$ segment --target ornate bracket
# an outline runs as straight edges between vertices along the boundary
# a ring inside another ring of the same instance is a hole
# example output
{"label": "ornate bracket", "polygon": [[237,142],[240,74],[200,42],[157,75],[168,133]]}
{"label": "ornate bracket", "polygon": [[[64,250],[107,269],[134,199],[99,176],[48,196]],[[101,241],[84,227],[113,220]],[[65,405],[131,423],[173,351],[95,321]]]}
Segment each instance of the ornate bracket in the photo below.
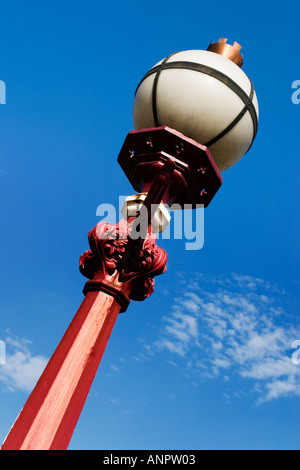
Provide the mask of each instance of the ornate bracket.
{"label": "ornate bracket", "polygon": [[139,239],[135,241],[129,238],[131,223],[122,219],[115,226],[108,223],[98,223],[89,233],[88,237],[90,248],[80,258],[80,272],[89,279],[85,285],[83,292],[85,294],[90,291],[100,290],[106,292],[115,297],[121,306],[121,312],[125,311],[129,305],[130,299],[140,301],[144,300],[151,295],[154,289],[154,277],[163,273],[166,269],[167,255],[165,251],[156,245],[156,235],[152,233],[147,234],[142,246]]}

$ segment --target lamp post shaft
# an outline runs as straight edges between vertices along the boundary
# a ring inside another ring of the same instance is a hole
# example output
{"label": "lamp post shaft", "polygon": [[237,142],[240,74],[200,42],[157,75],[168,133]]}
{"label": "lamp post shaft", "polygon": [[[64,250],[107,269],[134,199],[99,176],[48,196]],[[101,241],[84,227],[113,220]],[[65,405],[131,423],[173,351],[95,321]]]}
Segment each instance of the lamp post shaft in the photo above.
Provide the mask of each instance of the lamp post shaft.
{"label": "lamp post shaft", "polygon": [[67,448],[86,399],[112,330],[120,310],[120,304],[111,295],[101,292],[88,292],[62,339],[55,351],[3,444],[2,449],[25,450],[63,450]]}

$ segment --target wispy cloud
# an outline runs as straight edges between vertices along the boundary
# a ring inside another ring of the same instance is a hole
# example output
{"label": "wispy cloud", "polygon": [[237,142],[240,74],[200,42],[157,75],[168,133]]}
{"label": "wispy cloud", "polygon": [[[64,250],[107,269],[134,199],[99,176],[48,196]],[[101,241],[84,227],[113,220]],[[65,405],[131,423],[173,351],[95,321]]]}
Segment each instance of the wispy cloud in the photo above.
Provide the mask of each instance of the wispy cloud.
{"label": "wispy cloud", "polygon": [[30,350],[31,342],[27,339],[10,336],[5,338],[6,350],[5,364],[0,364],[0,382],[5,390],[13,392],[20,390],[20,391],[29,392],[33,389],[48,361],[46,357],[42,355],[35,355]]}
{"label": "wispy cloud", "polygon": [[293,340],[300,339],[300,330],[288,322],[290,317],[282,304],[286,293],[276,285],[262,279],[235,273],[227,279],[220,277],[207,277],[199,274],[194,277],[192,282],[180,278],[175,292],[182,293],[175,298],[170,315],[163,318],[164,325],[157,340],[151,345],[146,346],[151,354],[163,350],[174,359],[185,359],[190,369],[203,378],[223,377],[225,382],[235,379],[246,382],[252,393],[255,392],[259,403],[284,396],[291,395],[300,396],[300,365],[293,364],[291,346]]}
{"label": "wispy cloud", "polygon": [[105,375],[108,377],[115,376],[119,374],[120,372],[120,370],[116,364],[110,363],[109,366],[109,372]]}

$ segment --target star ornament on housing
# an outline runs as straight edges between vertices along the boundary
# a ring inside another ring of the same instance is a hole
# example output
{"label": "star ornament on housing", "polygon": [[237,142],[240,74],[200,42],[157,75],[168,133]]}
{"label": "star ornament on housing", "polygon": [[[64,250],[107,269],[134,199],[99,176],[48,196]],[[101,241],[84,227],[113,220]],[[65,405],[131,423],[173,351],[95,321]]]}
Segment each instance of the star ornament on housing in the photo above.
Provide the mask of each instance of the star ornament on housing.
{"label": "star ornament on housing", "polygon": [[210,44],[207,50],[192,50],[177,52],[170,55],[156,64],[142,79],[136,91],[133,109],[133,121],[135,129],[149,128],[165,126],[175,129],[186,136],[207,147],[221,173],[232,166],[248,152],[256,136],[258,124],[258,103],[253,84],[249,78],[241,69],[244,60],[240,52],[241,46],[236,42],[232,45],[228,44],[226,39],[220,37],[219,42]]}

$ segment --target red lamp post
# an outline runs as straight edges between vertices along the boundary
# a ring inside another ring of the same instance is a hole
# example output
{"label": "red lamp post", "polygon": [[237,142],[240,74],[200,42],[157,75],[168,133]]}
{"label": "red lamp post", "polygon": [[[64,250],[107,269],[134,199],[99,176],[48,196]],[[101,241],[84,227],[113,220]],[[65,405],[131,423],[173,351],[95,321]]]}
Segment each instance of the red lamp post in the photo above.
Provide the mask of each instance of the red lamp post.
{"label": "red lamp post", "polygon": [[[36,450],[67,449],[69,443],[119,312],[125,312],[131,300],[141,301],[152,295],[155,276],[162,274],[166,270],[167,253],[156,245],[156,237],[152,229],[152,216],[160,203],[179,204],[182,208],[186,203],[195,208],[197,204],[202,204],[206,207],[222,184],[222,179],[217,167],[207,147],[169,127],[159,126],[130,131],[126,138],[118,158],[120,165],[136,191],[147,193],[143,206],[144,212],[140,208],[135,217],[120,220],[115,226],[100,222],[90,231],[88,236],[90,248],[80,257],[80,272],[88,278],[83,291],[85,298],[2,445],[2,450]],[[130,236],[133,231],[137,232],[137,225],[141,226],[139,238],[135,239]],[[144,224],[138,216],[145,213]]]}
{"label": "red lamp post", "polygon": [[[119,155],[119,162],[135,187],[141,189],[147,184],[149,193],[144,203],[149,215],[148,232],[136,240],[130,238],[131,227],[137,219],[121,220],[116,226],[100,222],[89,233],[90,250],[86,251],[80,258],[80,272],[88,278],[83,291],[86,297],[83,302],[45,369],[3,444],[2,449],[66,449],[70,440],[119,312],[125,312],[131,299],[141,301],[152,295],[154,282],[153,277],[163,273],[166,269],[167,253],[156,245],[156,235],[152,233],[150,216],[151,206],[171,200],[183,204],[188,200],[194,204],[202,202],[207,205],[221,184],[221,177],[207,149],[177,132],[167,128],[156,128],[130,132]],[[200,168],[206,168],[204,173],[195,165],[188,161],[195,156],[199,158]],[[201,194],[197,188],[207,187],[206,192]],[[182,152],[186,152],[186,159],[176,154]]]}

